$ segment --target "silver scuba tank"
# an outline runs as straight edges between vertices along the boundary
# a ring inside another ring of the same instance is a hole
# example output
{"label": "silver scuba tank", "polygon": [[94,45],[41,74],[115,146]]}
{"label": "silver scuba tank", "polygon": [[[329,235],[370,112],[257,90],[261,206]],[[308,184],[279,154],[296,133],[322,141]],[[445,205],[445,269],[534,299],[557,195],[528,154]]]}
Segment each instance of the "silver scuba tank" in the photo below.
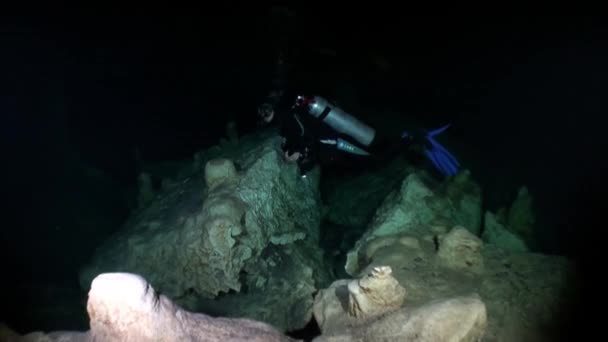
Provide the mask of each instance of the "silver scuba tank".
{"label": "silver scuba tank", "polygon": [[365,146],[369,146],[375,136],[376,130],[360,121],[340,108],[335,106],[323,97],[318,96],[314,96],[314,101],[311,101],[309,108],[309,113],[339,132],[350,136]]}

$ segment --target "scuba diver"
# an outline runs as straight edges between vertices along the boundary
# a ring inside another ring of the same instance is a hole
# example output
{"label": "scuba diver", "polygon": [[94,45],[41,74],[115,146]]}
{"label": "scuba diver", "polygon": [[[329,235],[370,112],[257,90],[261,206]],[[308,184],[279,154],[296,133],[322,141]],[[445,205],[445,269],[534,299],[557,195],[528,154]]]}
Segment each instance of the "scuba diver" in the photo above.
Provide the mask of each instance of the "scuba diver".
{"label": "scuba diver", "polygon": [[299,94],[285,94],[285,73],[286,67],[280,58],[272,90],[258,107],[258,115],[264,124],[276,123],[279,128],[279,134],[282,138],[282,148],[285,160],[297,163],[303,178],[318,163],[322,164],[335,163],[349,159],[363,158],[372,161],[384,161],[395,156],[411,147],[422,150],[426,156],[443,176],[448,177],[458,173],[460,165],[456,158],[445,148],[436,141],[435,137],[447,129],[449,124],[430,131],[423,130],[403,131],[400,137],[396,139],[382,134],[322,96]]}

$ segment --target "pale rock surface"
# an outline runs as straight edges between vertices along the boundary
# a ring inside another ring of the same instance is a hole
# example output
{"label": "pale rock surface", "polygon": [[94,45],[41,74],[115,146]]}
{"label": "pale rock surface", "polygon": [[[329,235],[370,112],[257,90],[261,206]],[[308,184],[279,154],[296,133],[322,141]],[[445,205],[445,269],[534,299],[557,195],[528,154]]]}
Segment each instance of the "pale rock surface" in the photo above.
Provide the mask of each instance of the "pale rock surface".
{"label": "pale rock surface", "polygon": [[5,329],[0,330],[1,341],[30,342],[170,342],[176,341],[209,342],[284,342],[297,341],[286,336],[269,324],[243,318],[215,318],[199,313],[188,312],[175,304],[165,296],[157,293],[153,287],[141,276],[127,273],[106,273],[98,276],[92,281],[87,304],[87,309],[90,319],[90,330],[86,332],[74,332],[60,331],[47,333],[35,332],[20,336]]}
{"label": "pale rock surface", "polygon": [[315,297],[314,316],[318,325],[324,333],[339,331],[349,326],[364,325],[381,315],[399,309],[404,303],[406,296],[406,290],[392,275],[391,267],[380,266],[371,269],[369,273],[358,279],[335,281],[329,288],[321,290]]}
{"label": "pale rock surface", "polygon": [[463,227],[456,226],[446,235],[440,241],[437,257],[441,265],[450,269],[463,272],[481,274],[484,270],[483,258],[481,252],[483,245],[482,241]]}
{"label": "pale rock surface", "polygon": [[347,328],[339,333],[325,333],[313,340],[315,342],[372,342],[397,341],[428,342],[469,342],[482,341],[487,323],[487,312],[483,302],[476,294],[451,298],[436,300],[419,307],[411,307],[407,306],[399,310],[390,312],[365,325]]}
{"label": "pale rock surface", "polygon": [[238,180],[238,175],[234,163],[230,159],[222,158],[218,158],[210,160],[206,163],[204,171],[205,183],[210,190],[218,184],[224,183],[233,184]]}
{"label": "pale rock surface", "polygon": [[391,274],[392,272],[391,268],[386,266],[374,267],[370,272],[360,279],[354,280],[348,284],[349,298],[349,315],[360,318],[370,318],[385,312],[394,310],[400,307],[403,303],[405,299],[406,291]]}

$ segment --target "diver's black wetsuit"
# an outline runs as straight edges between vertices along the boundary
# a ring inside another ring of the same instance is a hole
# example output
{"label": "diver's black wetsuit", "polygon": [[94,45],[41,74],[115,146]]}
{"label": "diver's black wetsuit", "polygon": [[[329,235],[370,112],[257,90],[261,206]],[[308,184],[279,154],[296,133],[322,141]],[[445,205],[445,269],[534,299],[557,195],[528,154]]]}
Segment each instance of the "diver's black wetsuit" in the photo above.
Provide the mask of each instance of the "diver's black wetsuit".
{"label": "diver's black wetsuit", "polygon": [[[407,151],[408,145],[405,141],[385,136],[377,131],[370,146],[364,146],[348,135],[339,132],[310,114],[304,107],[294,106],[297,96],[292,94],[285,94],[281,102],[276,104],[275,116],[274,120],[278,126],[280,135],[283,139],[282,150],[290,155],[296,152],[301,152],[299,163],[302,173],[307,173],[317,162],[321,165],[336,164],[346,167],[364,167],[369,168],[375,165],[384,165],[389,160]],[[335,144],[327,143],[327,141],[335,141],[340,138],[369,153],[369,155],[360,155],[351,153],[338,149]]]}
{"label": "diver's black wetsuit", "polygon": [[[270,106],[274,112],[273,122],[279,126],[279,133],[283,138],[283,151],[290,155],[300,151],[301,157],[297,160],[302,174],[306,174],[317,163],[321,165],[338,164],[347,168],[352,167],[358,169],[362,167],[368,168],[383,165],[391,159],[407,153],[409,161],[421,160],[424,155],[446,176],[458,173],[459,163],[447,150],[433,138],[446,129],[449,125],[428,132],[420,130],[404,131],[400,137],[387,136],[376,130],[370,133],[370,126],[359,122],[347,128],[355,127],[358,138],[340,132],[348,131],[344,126],[338,131],[325,122],[329,116],[346,117],[345,121],[358,121],[321,97],[304,97],[320,100],[315,108],[315,115],[311,115],[311,107],[296,105],[299,94],[294,94],[288,89],[286,79],[287,67],[280,58],[272,84],[273,90],[263,104]],[[361,141],[360,130],[362,126],[367,145],[357,142]],[[318,110],[323,108],[327,110],[321,114]]]}

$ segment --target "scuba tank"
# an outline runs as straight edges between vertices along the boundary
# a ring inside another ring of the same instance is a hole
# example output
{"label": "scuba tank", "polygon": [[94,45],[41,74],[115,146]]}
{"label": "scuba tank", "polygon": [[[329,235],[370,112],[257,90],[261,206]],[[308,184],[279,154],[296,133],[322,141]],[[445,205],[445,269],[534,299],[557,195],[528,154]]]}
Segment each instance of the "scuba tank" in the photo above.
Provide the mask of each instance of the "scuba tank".
{"label": "scuba tank", "polygon": [[319,96],[307,97],[298,96],[296,104],[300,105],[304,105],[308,106],[308,113],[331,127],[335,130],[351,137],[364,146],[369,146],[374,139],[376,134],[376,130],[365,124],[340,108],[334,105],[324,98]]}

